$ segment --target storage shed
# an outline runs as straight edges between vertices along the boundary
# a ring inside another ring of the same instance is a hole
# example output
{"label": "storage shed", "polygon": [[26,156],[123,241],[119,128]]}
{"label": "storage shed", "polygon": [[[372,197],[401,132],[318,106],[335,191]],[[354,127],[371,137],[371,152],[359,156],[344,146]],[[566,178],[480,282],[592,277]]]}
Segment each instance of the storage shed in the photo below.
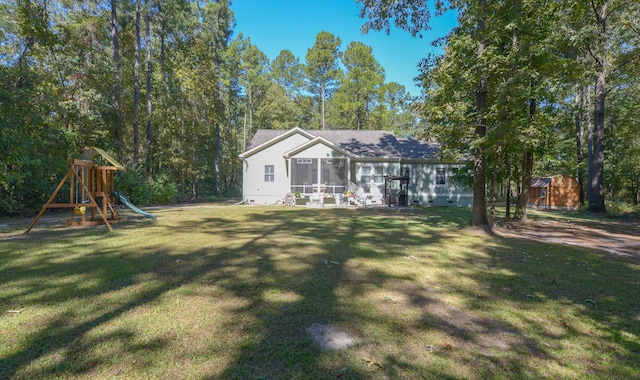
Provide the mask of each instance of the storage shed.
{"label": "storage shed", "polygon": [[572,177],[565,175],[557,175],[559,176],[536,178],[532,178],[531,184],[528,197],[528,206],[533,206],[542,208],[565,209],[577,209],[579,206],[579,200],[580,190],[578,182]]}

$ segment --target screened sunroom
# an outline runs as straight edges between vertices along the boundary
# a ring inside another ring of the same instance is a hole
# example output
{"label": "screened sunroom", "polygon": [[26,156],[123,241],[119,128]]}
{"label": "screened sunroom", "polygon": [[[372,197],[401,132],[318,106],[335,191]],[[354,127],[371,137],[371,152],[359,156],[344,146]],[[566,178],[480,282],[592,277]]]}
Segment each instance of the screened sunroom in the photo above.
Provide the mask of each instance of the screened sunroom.
{"label": "screened sunroom", "polygon": [[348,190],[348,158],[291,158],[291,192],[303,195],[308,195],[321,193],[328,194],[341,194]]}

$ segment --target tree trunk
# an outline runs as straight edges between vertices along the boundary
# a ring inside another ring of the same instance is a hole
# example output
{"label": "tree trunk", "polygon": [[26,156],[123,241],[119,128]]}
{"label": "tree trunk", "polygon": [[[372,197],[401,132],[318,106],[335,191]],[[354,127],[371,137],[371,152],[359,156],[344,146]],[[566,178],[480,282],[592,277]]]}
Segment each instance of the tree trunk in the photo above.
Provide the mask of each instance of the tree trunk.
{"label": "tree trunk", "polygon": [[588,207],[589,211],[597,213],[602,213],[606,212],[604,200],[604,126],[605,122],[604,118],[605,102],[605,91],[606,75],[604,71],[599,71],[597,77],[595,92],[594,122],[593,131],[593,150],[590,162],[589,179]]}
{"label": "tree trunk", "polygon": [[196,129],[196,120],[197,118],[195,109],[195,105],[191,102],[191,133],[189,134],[191,155],[191,175],[192,179],[191,190],[191,199],[193,200],[197,199],[197,174],[196,170],[197,164],[197,154],[195,145],[196,141],[195,133]]}
{"label": "tree trunk", "polygon": [[123,149],[124,143],[123,139],[124,121],[124,116],[122,108],[121,95],[121,81],[119,55],[119,45],[116,0],[110,0],[111,10],[111,34],[113,54],[112,71],[113,69],[114,82],[112,87],[115,111],[116,115],[116,122],[114,128],[114,140],[115,146],[118,156],[121,160],[124,158]]}
{"label": "tree trunk", "polygon": [[215,132],[215,157],[214,161],[215,171],[215,194],[217,198],[221,198],[221,178],[220,155],[220,147],[221,143],[220,132],[220,123],[216,121]]}
{"label": "tree trunk", "polygon": [[606,86],[607,68],[605,60],[606,45],[607,41],[606,35],[607,7],[607,0],[597,9],[594,8],[598,29],[597,51],[595,56],[596,70],[595,99],[594,114],[593,147],[593,153],[589,165],[589,180],[588,207],[589,211],[597,213],[602,213],[606,212],[604,197],[604,139],[605,117],[605,106]]}
{"label": "tree trunk", "polygon": [[[214,98],[215,142],[214,162],[215,178],[215,195],[218,199],[221,195],[221,167],[220,163],[221,149],[221,143],[220,134],[221,124],[224,118],[224,109],[222,105],[223,99],[221,90],[222,70],[222,55],[224,47],[222,43],[224,31],[221,28],[222,23],[220,17],[220,10],[216,14],[216,27],[217,33],[214,44],[214,71],[215,75],[214,92]],[[252,104],[250,104],[250,132],[252,125]]]}
{"label": "tree trunk", "polygon": [[252,123],[253,111],[252,113],[253,106],[253,102],[252,91],[251,86],[248,90],[249,110],[249,134],[253,133],[252,132]]}
{"label": "tree trunk", "polygon": [[147,116],[146,139],[146,172],[150,175],[152,174],[153,142],[153,135],[152,118],[153,114],[152,93],[152,61],[150,21],[150,15],[148,10],[145,18],[146,28],[146,48],[147,58],[146,56],[147,64]]}
{"label": "tree trunk", "polygon": [[527,203],[530,186],[532,178],[532,173],[534,161],[534,156],[531,150],[527,149],[523,154],[522,173],[522,180],[521,191],[519,195],[516,207],[515,216],[519,222],[523,224],[527,222]]}
{"label": "tree trunk", "polygon": [[[475,137],[478,142],[475,153],[474,164],[473,193],[474,191],[473,209],[471,225],[475,226],[486,227],[488,223],[486,205],[486,171],[485,144],[484,140],[487,130],[485,117],[487,97],[487,77],[482,68],[479,68],[479,79],[475,95],[477,116],[476,118]],[[478,23],[478,30],[480,34],[480,40],[477,51],[477,56],[481,57],[486,47],[486,36],[484,36],[486,0],[480,0],[481,14]]]}
{"label": "tree trunk", "polygon": [[506,210],[505,212],[507,221],[511,216],[511,195],[512,191],[511,186],[511,169],[509,164],[507,167],[507,178],[506,199]]}
{"label": "tree trunk", "polygon": [[584,112],[585,108],[584,95],[584,88],[576,92],[575,106],[576,110],[576,137],[577,159],[577,176],[579,187],[579,201],[581,206],[584,206],[585,202],[585,196],[584,187],[585,183],[584,178],[584,170],[583,166],[584,158]]}
{"label": "tree trunk", "polygon": [[[592,112],[591,89],[587,87],[586,96],[586,107],[585,111],[586,115],[587,131],[587,180],[589,181],[592,176],[591,172],[592,168],[591,164],[593,157],[593,131]],[[587,197],[590,191],[590,187],[586,185]]]}
{"label": "tree trunk", "polygon": [[[534,155],[532,149],[528,147],[524,150],[522,180],[522,189],[518,201],[516,212],[516,216],[519,220],[519,222],[523,224],[527,222],[527,206],[528,196],[532,179],[534,160]],[[529,99],[529,123],[533,125],[537,108],[537,101],[534,99]]]}
{"label": "tree trunk", "polygon": [[502,151],[502,144],[498,142],[498,146],[496,148],[493,172],[491,182],[491,197],[490,204],[489,224],[492,228],[495,223],[495,219],[497,191],[497,187],[498,173],[501,153]]}
{"label": "tree trunk", "polygon": [[324,130],[326,129],[325,120],[325,90],[324,85],[321,90],[321,116],[322,130]]}
{"label": "tree trunk", "polygon": [[243,124],[243,153],[246,149],[247,131],[246,127],[247,123],[247,108],[245,103],[244,119]]}
{"label": "tree trunk", "polygon": [[135,23],[135,33],[134,56],[134,114],[133,137],[133,160],[136,166],[139,164],[139,115],[140,81],[140,0],[136,0]]}
{"label": "tree trunk", "polygon": [[163,86],[167,96],[169,95],[169,91],[165,63],[165,49],[166,35],[167,23],[164,17],[162,7],[162,2],[157,2],[158,14],[162,15],[160,18],[160,29],[159,33],[160,41],[160,67]]}

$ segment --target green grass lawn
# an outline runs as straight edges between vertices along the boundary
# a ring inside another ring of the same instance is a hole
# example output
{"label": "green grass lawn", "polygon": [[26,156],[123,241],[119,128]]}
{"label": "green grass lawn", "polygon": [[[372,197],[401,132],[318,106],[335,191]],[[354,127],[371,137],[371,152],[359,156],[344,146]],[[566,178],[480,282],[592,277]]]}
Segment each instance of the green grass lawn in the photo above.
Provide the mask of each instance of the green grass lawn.
{"label": "green grass lawn", "polygon": [[[203,205],[152,210],[159,217],[155,223],[130,215],[109,234],[106,227],[62,228],[64,216],[57,223],[41,222],[29,235],[10,237],[27,228],[31,220],[18,222],[0,230],[0,378],[26,379],[43,378],[297,379],[540,378],[640,378],[640,261],[576,247],[502,238],[465,227],[471,210],[438,208],[416,209],[322,209]],[[321,350],[304,330],[317,322],[353,336],[357,344],[341,350]]]}

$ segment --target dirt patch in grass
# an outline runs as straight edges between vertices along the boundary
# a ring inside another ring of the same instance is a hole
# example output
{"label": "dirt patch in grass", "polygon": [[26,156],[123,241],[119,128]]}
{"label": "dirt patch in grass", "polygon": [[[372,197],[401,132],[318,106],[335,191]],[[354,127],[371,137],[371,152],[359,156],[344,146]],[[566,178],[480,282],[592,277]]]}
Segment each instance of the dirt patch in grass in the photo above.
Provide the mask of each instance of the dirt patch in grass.
{"label": "dirt patch in grass", "polygon": [[356,339],[345,332],[339,331],[329,326],[317,323],[315,323],[306,328],[306,332],[312,336],[314,341],[324,350],[341,349],[349,347],[356,343]]}
{"label": "dirt patch in grass", "polygon": [[622,256],[632,257],[640,260],[640,226],[636,223],[586,220],[582,221],[574,220],[568,221],[546,220],[532,220],[525,224],[510,222],[499,225],[493,230],[500,236],[514,238],[521,238],[544,242],[571,245],[596,250],[600,250]]}

